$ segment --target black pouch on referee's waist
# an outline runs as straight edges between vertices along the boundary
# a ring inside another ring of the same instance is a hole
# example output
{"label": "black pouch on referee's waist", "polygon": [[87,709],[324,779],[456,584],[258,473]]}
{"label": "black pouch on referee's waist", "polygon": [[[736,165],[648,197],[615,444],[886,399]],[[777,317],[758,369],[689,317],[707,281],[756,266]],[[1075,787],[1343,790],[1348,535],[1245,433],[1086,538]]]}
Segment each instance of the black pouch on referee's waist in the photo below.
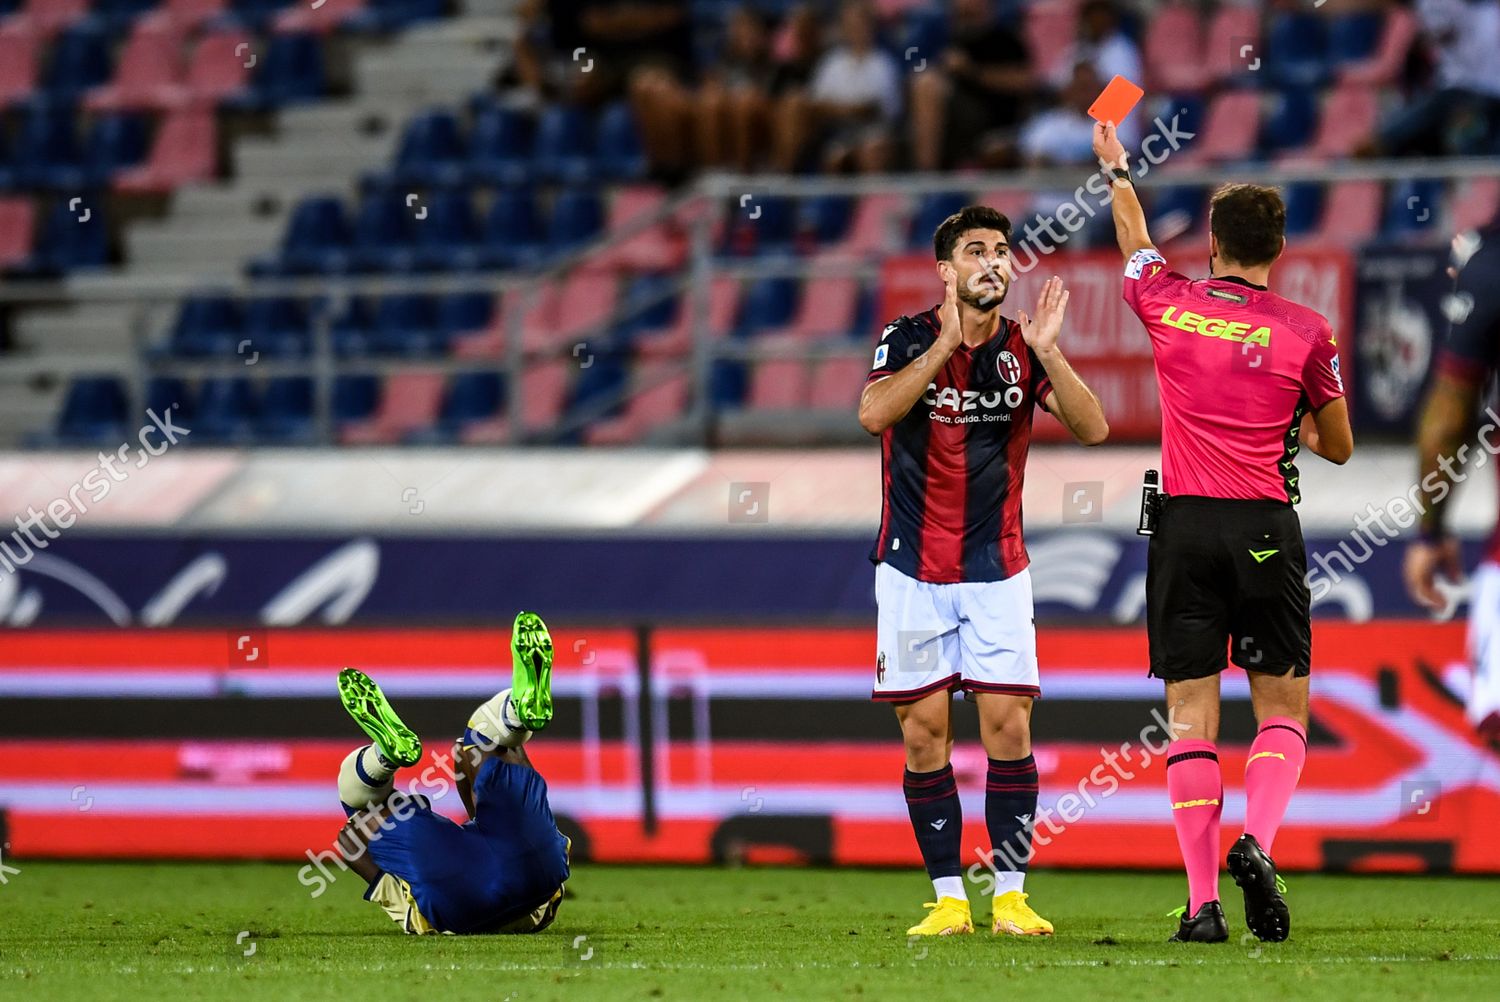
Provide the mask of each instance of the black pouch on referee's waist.
{"label": "black pouch on referee's waist", "polygon": [[1154,469],[1148,469],[1145,473],[1143,483],[1141,505],[1137,534],[1149,536],[1155,534],[1162,509],[1169,496],[1160,490],[1160,473]]}

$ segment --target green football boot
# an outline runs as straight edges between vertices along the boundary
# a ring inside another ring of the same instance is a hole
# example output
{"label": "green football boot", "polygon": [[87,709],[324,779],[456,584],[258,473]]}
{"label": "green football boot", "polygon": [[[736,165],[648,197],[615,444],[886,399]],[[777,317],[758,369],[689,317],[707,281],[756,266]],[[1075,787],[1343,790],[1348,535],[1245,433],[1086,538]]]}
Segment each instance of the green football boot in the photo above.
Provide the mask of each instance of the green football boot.
{"label": "green football boot", "polygon": [[547,726],[554,714],[550,681],[553,659],[553,643],[544,621],[534,613],[522,612],[517,615],[513,627],[511,642],[513,669],[510,700],[512,709],[525,729],[537,732]]}
{"label": "green football boot", "polygon": [[402,767],[415,765],[422,758],[422,744],[417,735],[402,722],[375,681],[363,672],[352,668],[345,668],[339,673],[338,684],[340,699],[345,709],[386,759]]}

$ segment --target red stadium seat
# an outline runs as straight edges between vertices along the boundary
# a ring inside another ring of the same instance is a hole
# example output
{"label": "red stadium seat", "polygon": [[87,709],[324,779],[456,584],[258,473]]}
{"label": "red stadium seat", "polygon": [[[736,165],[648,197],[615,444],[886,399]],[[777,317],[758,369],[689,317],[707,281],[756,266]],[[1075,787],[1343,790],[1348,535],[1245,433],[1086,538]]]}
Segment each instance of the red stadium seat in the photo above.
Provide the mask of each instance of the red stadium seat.
{"label": "red stadium seat", "polygon": [[5,20],[3,27],[7,30],[14,29],[37,38],[46,39],[84,19],[89,13],[90,0],[25,0],[20,10]]}
{"label": "red stadium seat", "polygon": [[758,341],[769,338],[785,337],[808,339],[847,335],[852,331],[856,317],[860,287],[857,279],[850,277],[810,278],[804,287],[797,314],[785,329],[763,331],[756,336]]}
{"label": "red stadium seat", "polygon": [[632,383],[636,391],[619,417],[598,423],[585,430],[584,437],[589,444],[614,445],[638,442],[647,432],[682,416],[685,412],[689,396],[689,376],[679,363],[654,360],[638,364],[633,375]]}
{"label": "red stadium seat", "polygon": [[1147,68],[1148,82],[1139,82],[1154,92],[1196,92],[1207,84],[1207,74],[1201,55],[1204,43],[1204,27],[1197,10],[1184,4],[1174,3],[1159,10],[1150,18],[1144,42],[1143,62]]}
{"label": "red stadium seat", "polygon": [[125,172],[115,180],[115,189],[129,193],[168,193],[185,184],[207,181],[217,174],[217,130],[214,112],[207,108],[187,108],[170,113],[160,125],[147,163],[141,167]]}
{"label": "red stadium seat", "polygon": [[99,111],[150,109],[166,106],[179,94],[185,77],[185,66],[182,54],[182,36],[174,26],[165,20],[148,18],[138,22],[124,46],[112,82],[90,93],[85,102],[89,109]]}
{"label": "red stadium seat", "polygon": [[339,25],[365,8],[367,0],[337,0],[325,4],[315,9],[308,5],[300,5],[288,8],[277,15],[274,21],[274,29],[277,34],[303,33],[327,34],[335,30]]}
{"label": "red stadium seat", "polygon": [[1201,163],[1205,161],[1226,161],[1247,158],[1254,153],[1261,117],[1261,93],[1253,90],[1233,90],[1219,94],[1213,99],[1209,107],[1204,125],[1195,141],[1164,164],[1164,168]]}
{"label": "red stadium seat", "polygon": [[810,372],[806,359],[799,357],[766,359],[755,363],[747,397],[748,407],[753,410],[772,411],[798,410],[808,406],[810,398]]}
{"label": "red stadium seat", "polygon": [[1067,59],[1074,45],[1076,33],[1077,9],[1073,3],[1044,0],[1025,8],[1024,37],[1030,53],[1033,71],[1041,80],[1052,80],[1064,71],[1063,61]]}
{"label": "red stadium seat", "polygon": [[[1378,95],[1366,87],[1344,83],[1334,87],[1326,97],[1317,135],[1306,153],[1320,160],[1348,158],[1361,142],[1368,138],[1375,129],[1379,112]],[[1294,153],[1287,158],[1298,155]]]}
{"label": "red stadium seat", "polygon": [[619,293],[619,280],[615,275],[588,271],[578,271],[569,276],[560,289],[556,329],[549,344],[569,347],[575,342],[606,339],[612,335],[612,321],[617,308]]}
{"label": "red stadium seat", "polygon": [[375,415],[364,421],[348,425],[341,431],[340,440],[346,444],[387,444],[399,442],[407,433],[432,426],[436,423],[441,407],[447,379],[441,373],[403,372],[391,376],[386,380],[380,404]]}
{"label": "red stadium seat", "polygon": [[1500,178],[1483,177],[1470,179],[1459,183],[1452,202],[1452,230],[1463,230],[1476,228],[1496,219],[1500,208]]}
{"label": "red stadium seat", "polygon": [[[523,310],[521,324],[522,347],[529,351],[548,349],[556,346],[560,306],[560,286],[554,281],[544,281],[517,294],[522,296]],[[495,325],[501,324],[501,313],[497,310]]]}
{"label": "red stadium seat", "polygon": [[0,268],[5,268],[26,260],[33,251],[35,208],[32,199],[25,197],[0,197]]}
{"label": "red stadium seat", "polygon": [[1400,78],[1412,47],[1420,33],[1416,17],[1408,10],[1393,5],[1388,10],[1382,35],[1376,51],[1370,58],[1343,67],[1340,78],[1343,83],[1374,87],[1390,86]]}
{"label": "red stadium seat", "polygon": [[[685,240],[668,224],[663,224],[649,229],[600,254],[590,266],[650,271],[673,270],[681,267],[686,255]],[[666,191],[653,184],[623,187],[615,193],[609,205],[607,228],[610,233],[620,230],[639,218],[658,211],[667,201]]]}
{"label": "red stadium seat", "polygon": [[[697,308],[696,294],[690,289],[681,296],[677,316],[673,324],[663,332],[639,337],[636,342],[636,350],[640,355],[658,357],[680,355],[690,351],[693,340],[692,332]],[[709,297],[708,322],[710,336],[716,338],[727,336],[734,324],[742,290],[739,281],[733,277],[719,276],[712,280]]]}
{"label": "red stadium seat", "polygon": [[257,57],[255,41],[248,34],[236,29],[227,29],[206,34],[199,40],[191,56],[184,92],[180,100],[214,104],[243,90],[250,76],[250,65]]}
{"label": "red stadium seat", "polygon": [[502,358],[505,354],[505,325],[511,321],[509,302],[502,294],[497,293],[489,324],[481,330],[469,332],[456,332],[452,342],[450,353],[457,358],[469,359],[478,358]]}
{"label": "red stadium seat", "polygon": [[1221,81],[1246,69],[1246,57],[1240,57],[1240,50],[1246,45],[1252,45],[1264,64],[1266,54],[1260,50],[1261,32],[1261,10],[1259,6],[1248,7],[1225,5],[1219,8],[1209,25],[1204,68],[1209,83]]}
{"label": "red stadium seat", "polygon": [[188,31],[196,28],[204,22],[222,13],[227,5],[227,0],[164,0],[161,9],[150,17],[154,20],[160,20],[170,24],[179,31]]}
{"label": "red stadium seat", "polygon": [[870,369],[869,358],[862,354],[857,356],[844,356],[825,359],[817,364],[813,377],[811,391],[812,407],[817,410],[854,411]]}
{"label": "red stadium seat", "polygon": [[36,85],[38,70],[38,42],[31,34],[7,27],[0,28],[0,107],[12,104],[32,94]]}
{"label": "red stadium seat", "polygon": [[1318,236],[1327,241],[1348,244],[1356,243],[1374,236],[1379,231],[1384,205],[1383,185],[1375,181],[1342,181],[1332,183],[1327,192]]}
{"label": "red stadium seat", "polygon": [[460,439],[464,444],[479,445],[507,444],[512,438],[511,422],[505,416],[468,423],[460,433]]}
{"label": "red stadium seat", "polygon": [[522,420],[527,430],[540,430],[555,426],[564,410],[571,375],[576,371],[576,363],[570,360],[546,360],[529,363],[521,380],[522,404]]}
{"label": "red stadium seat", "polygon": [[855,207],[848,233],[840,242],[819,251],[814,257],[820,261],[854,261],[880,257],[890,253],[903,242],[911,212],[910,200],[905,196],[893,194],[876,194],[862,197]]}
{"label": "red stadium seat", "polygon": [[985,205],[996,209],[1006,215],[1013,225],[1013,234],[1020,229],[1020,224],[1030,220],[1033,213],[1032,208],[1034,197],[1032,192],[1010,186],[1009,188],[995,189],[982,193],[977,200],[977,204]]}

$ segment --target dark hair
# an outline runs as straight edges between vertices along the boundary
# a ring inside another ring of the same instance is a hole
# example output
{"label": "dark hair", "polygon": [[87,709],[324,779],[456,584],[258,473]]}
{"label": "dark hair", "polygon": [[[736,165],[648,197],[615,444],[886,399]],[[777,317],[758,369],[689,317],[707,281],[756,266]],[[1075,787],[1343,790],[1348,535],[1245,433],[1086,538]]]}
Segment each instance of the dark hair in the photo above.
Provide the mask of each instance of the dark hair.
{"label": "dark hair", "polygon": [[1217,240],[1221,257],[1235,264],[1250,267],[1271,264],[1283,250],[1285,227],[1285,206],[1277,188],[1245,183],[1224,184],[1213,193],[1210,205],[1210,231]]}
{"label": "dark hair", "polygon": [[950,261],[960,237],[966,232],[978,229],[995,229],[1010,239],[1011,223],[1004,214],[988,206],[970,205],[945,219],[934,233],[934,250],[937,261]]}

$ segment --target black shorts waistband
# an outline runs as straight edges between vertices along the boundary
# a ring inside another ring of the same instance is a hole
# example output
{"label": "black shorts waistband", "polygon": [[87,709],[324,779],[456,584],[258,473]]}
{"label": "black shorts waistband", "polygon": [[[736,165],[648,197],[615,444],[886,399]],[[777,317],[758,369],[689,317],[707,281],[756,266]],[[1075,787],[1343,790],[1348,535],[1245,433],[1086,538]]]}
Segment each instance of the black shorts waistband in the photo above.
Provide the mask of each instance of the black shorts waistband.
{"label": "black shorts waistband", "polygon": [[1225,498],[1191,495],[1174,495],[1166,496],[1165,504],[1169,508],[1181,506],[1187,507],[1218,508],[1230,510],[1295,510],[1291,502],[1265,498],[1249,499]]}

